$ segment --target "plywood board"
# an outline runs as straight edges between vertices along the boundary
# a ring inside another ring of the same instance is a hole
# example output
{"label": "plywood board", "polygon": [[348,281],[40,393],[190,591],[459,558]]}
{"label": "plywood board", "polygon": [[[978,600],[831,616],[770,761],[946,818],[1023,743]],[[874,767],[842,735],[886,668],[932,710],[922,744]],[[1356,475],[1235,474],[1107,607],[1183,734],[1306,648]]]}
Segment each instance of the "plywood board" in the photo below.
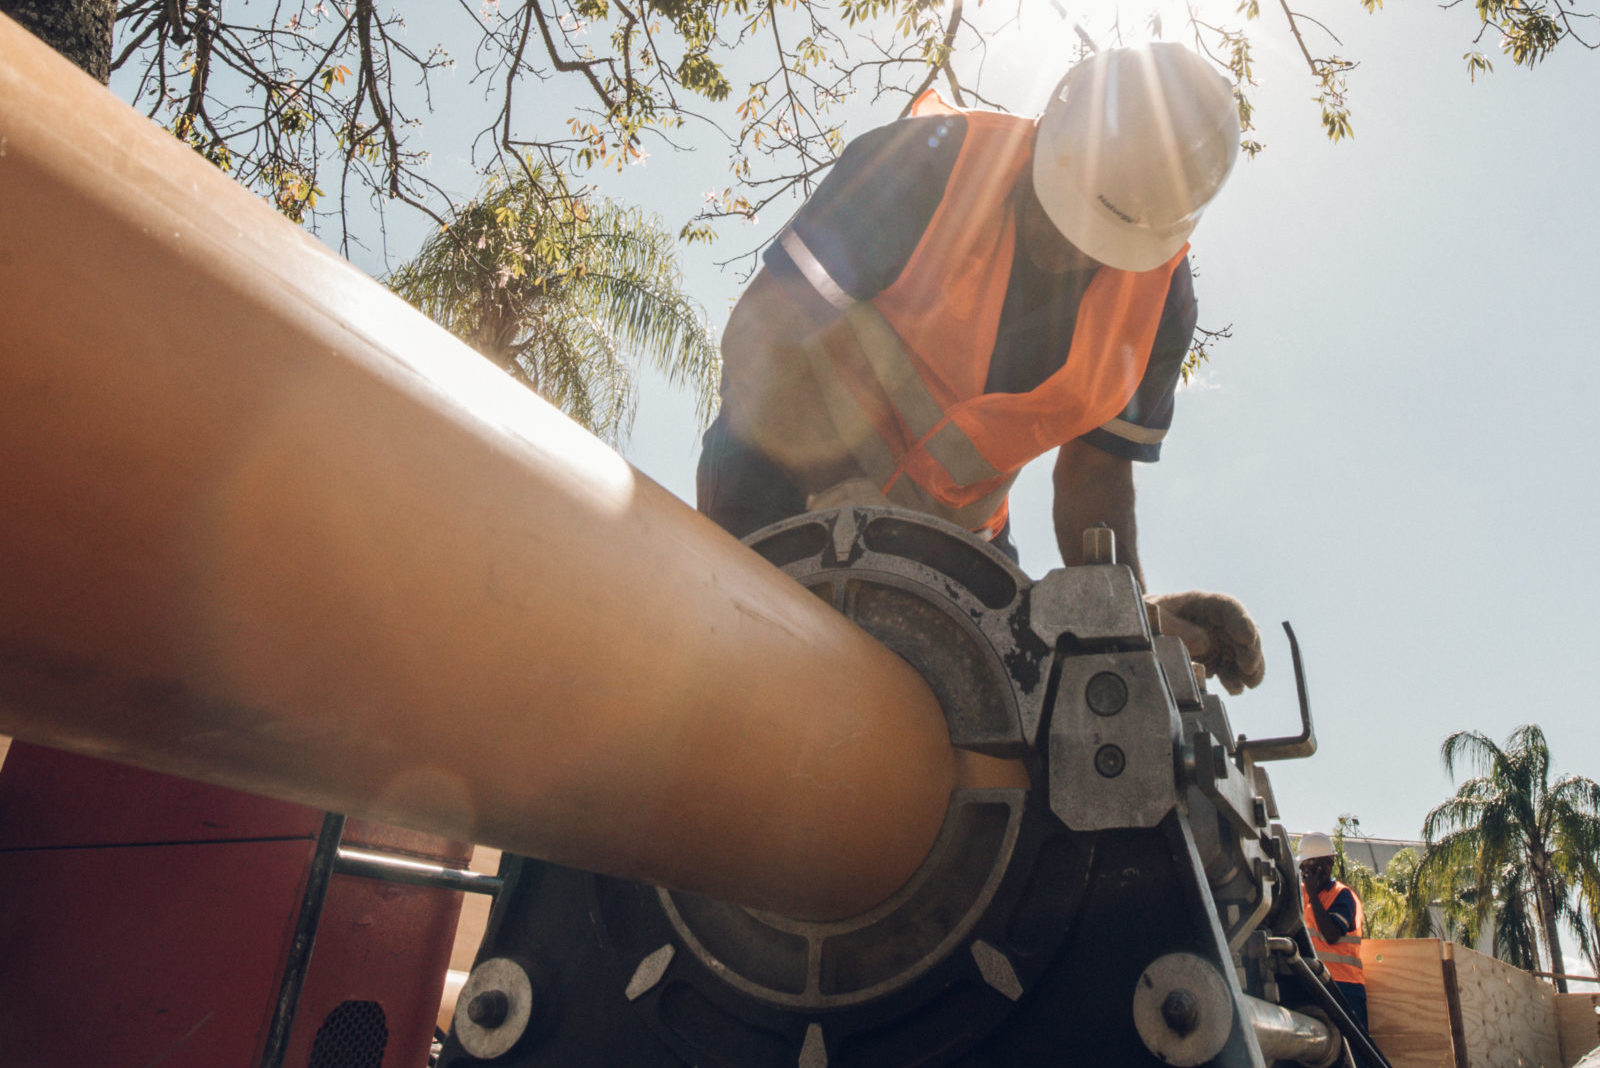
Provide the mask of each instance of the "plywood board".
{"label": "plywood board", "polygon": [[1364,940],[1362,947],[1363,968],[1368,988],[1368,1007],[1371,1033],[1377,1045],[1396,1068],[1457,1068],[1440,941],[1432,939]]}
{"label": "plywood board", "polygon": [[[464,894],[460,917],[449,966],[453,970],[468,972],[472,967],[486,928],[492,900],[487,894]],[[501,854],[500,850],[478,844],[474,849],[469,869],[482,874],[497,875]]]}
{"label": "plywood board", "polygon": [[1588,1053],[1600,1046],[1600,993],[1556,994],[1556,1004],[1558,1033],[1564,1068],[1571,1068]]}
{"label": "plywood board", "polygon": [[1469,1068],[1564,1068],[1557,1029],[1554,987],[1510,965],[1457,945],[1454,950],[1457,989]]}

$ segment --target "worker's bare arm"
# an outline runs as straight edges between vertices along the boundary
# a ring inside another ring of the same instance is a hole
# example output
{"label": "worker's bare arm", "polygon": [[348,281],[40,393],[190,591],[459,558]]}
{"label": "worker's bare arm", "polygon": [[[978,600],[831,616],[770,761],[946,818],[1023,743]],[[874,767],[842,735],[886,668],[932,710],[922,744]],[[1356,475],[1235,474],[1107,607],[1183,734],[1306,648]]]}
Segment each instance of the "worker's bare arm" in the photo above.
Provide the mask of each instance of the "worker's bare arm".
{"label": "worker's bare arm", "polygon": [[1314,920],[1319,933],[1324,941],[1331,945],[1340,942],[1349,931],[1342,921],[1328,912],[1320,900],[1320,887],[1318,892],[1309,893],[1307,897],[1311,905]]}
{"label": "worker's bare arm", "polygon": [[[1069,566],[1082,562],[1082,532],[1097,523],[1104,523],[1115,532],[1118,561],[1131,567],[1143,588],[1145,584],[1138,553],[1132,463],[1102,451],[1080,440],[1061,446],[1054,474],[1054,523],[1063,561]],[[1147,597],[1162,609],[1166,631],[1183,639],[1191,655],[1233,695],[1260,684],[1265,672],[1258,628],[1242,604],[1228,595],[1199,591]]]}
{"label": "worker's bare arm", "polygon": [[762,267],[735,305],[721,340],[723,354],[778,350],[796,347],[837,320],[840,313],[816,293],[803,286],[785,286],[767,269]]}
{"label": "worker's bare arm", "polygon": [[783,282],[765,268],[757,274],[733,310],[722,338],[723,368],[723,410],[733,435],[760,450],[809,490],[833,485],[842,478],[832,469],[841,461],[833,421],[806,354],[806,345],[839,321],[841,313],[802,282]]}
{"label": "worker's bare arm", "polygon": [[1083,563],[1083,530],[1102,522],[1115,532],[1117,560],[1130,567],[1143,587],[1144,581],[1138,555],[1132,462],[1112,455],[1076,439],[1061,446],[1054,471],[1054,495],[1053,516],[1057,539],[1064,563],[1070,566]]}

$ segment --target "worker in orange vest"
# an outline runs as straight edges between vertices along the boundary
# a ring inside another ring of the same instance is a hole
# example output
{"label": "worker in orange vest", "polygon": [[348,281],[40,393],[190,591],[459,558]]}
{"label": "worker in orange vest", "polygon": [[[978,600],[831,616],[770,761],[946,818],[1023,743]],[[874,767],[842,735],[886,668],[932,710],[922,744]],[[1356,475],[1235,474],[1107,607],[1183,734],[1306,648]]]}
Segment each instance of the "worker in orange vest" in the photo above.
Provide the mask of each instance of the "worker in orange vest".
{"label": "worker in orange vest", "polygon": [[1367,994],[1361,955],[1363,908],[1360,899],[1349,886],[1333,877],[1335,851],[1330,837],[1318,831],[1303,835],[1299,843],[1299,868],[1301,876],[1305,925],[1317,957],[1323,964],[1364,1031],[1368,1029]]}
{"label": "worker in orange vest", "polygon": [[[1132,461],[1155,461],[1172,418],[1173,396],[1197,320],[1186,238],[1234,165],[1240,131],[1231,82],[1207,61],[1176,44],[1155,43],[1095,53],[1070,69],[1038,119],[947,106],[930,91],[917,100],[911,116],[856,138],[764,255],[764,265],[737,304],[723,336],[722,410],[706,435],[696,486],[700,509],[738,537],[807,510],[852,503],[901,505],[976,531],[1013,559],[1007,492],[1023,464],[1055,448],[1054,525],[1065,563],[1081,563],[1083,530],[1102,522],[1116,533],[1119,557],[1143,581],[1137,549]],[[1167,626],[1232,694],[1260,682],[1263,668],[1258,629],[1237,599],[1193,590],[1156,598]]]}

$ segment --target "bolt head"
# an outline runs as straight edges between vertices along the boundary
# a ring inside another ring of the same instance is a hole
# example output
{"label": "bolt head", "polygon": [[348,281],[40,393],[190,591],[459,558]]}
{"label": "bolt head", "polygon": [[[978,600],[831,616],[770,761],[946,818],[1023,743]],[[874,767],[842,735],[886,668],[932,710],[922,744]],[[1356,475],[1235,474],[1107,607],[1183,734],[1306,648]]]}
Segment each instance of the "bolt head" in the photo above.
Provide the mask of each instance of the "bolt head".
{"label": "bolt head", "polygon": [[1200,1021],[1200,1002],[1193,992],[1183,988],[1178,988],[1171,991],[1164,1000],[1161,1006],[1162,1018],[1170,1029],[1179,1036],[1191,1034],[1198,1026]]}
{"label": "bolt head", "polygon": [[1085,700],[1091,710],[1102,717],[1115,715],[1125,708],[1129,696],[1126,682],[1114,672],[1106,671],[1097,673],[1089,679],[1085,691]]}
{"label": "bolt head", "polygon": [[1107,778],[1115,778],[1122,773],[1126,765],[1126,758],[1124,753],[1118,746],[1109,744],[1101,747],[1095,755],[1094,766],[1099,774]]}
{"label": "bolt head", "polygon": [[500,990],[486,990],[475,996],[467,1005],[467,1016],[474,1023],[487,1029],[493,1029],[504,1023],[509,1013],[510,1003],[507,994]]}

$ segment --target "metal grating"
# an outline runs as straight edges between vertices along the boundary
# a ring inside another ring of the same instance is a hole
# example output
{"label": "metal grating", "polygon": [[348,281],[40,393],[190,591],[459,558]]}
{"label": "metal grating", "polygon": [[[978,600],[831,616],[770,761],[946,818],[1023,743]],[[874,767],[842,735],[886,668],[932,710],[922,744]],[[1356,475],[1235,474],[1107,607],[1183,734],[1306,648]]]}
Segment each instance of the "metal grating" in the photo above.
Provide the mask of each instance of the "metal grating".
{"label": "metal grating", "polygon": [[381,1068],[388,1037],[386,1018],[381,1006],[375,1001],[349,1000],[337,1006],[325,1019],[317,1031],[310,1056],[308,1068]]}

